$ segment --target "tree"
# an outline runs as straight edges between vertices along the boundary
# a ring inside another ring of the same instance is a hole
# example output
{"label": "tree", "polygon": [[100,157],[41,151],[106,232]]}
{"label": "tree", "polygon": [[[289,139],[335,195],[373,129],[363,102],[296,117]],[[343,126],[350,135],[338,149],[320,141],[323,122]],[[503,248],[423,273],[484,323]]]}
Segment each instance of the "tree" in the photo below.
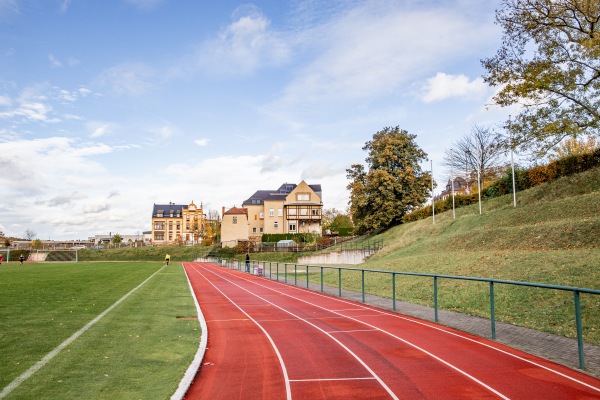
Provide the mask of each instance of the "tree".
{"label": "tree", "polygon": [[577,155],[594,152],[598,148],[600,147],[600,143],[595,136],[588,136],[584,138],[570,138],[565,140],[556,146],[552,151],[550,155],[550,160],[557,160],[572,155]]}
{"label": "tree", "polygon": [[37,234],[36,232],[30,229],[26,229],[24,233],[25,235],[26,240],[31,241],[36,238]]}
{"label": "tree", "polygon": [[114,245],[119,246],[123,239],[121,235],[117,233],[116,234],[112,236],[111,241]]}
{"label": "tree", "polygon": [[503,107],[519,103],[523,108],[515,120],[507,124],[514,138],[514,143],[504,142],[505,146],[519,147],[525,150],[533,150],[538,154],[543,154],[566,137],[577,137],[583,134],[600,134],[600,3],[596,0],[501,0],[501,6],[496,12],[496,23],[503,27],[503,44],[494,57],[481,60],[488,73],[483,76],[486,82],[501,89],[494,98],[495,102]]}
{"label": "tree", "polygon": [[469,133],[453,143],[451,149],[446,149],[443,164],[452,169],[453,175],[458,176],[463,175],[467,181],[471,180],[471,176],[473,172],[480,171],[482,184],[483,187],[486,179],[491,180],[498,178],[496,169],[502,160],[502,155],[504,151],[500,145],[498,136],[490,129],[474,125]]}
{"label": "tree", "polygon": [[323,230],[329,230],[333,232],[339,232],[339,229],[342,228],[351,230],[354,226],[351,218],[348,214],[334,208],[330,209],[324,209],[322,215],[322,226]]}
{"label": "tree", "polygon": [[402,217],[413,209],[422,205],[429,193],[431,185],[431,177],[429,172],[423,172],[419,164],[426,159],[426,155],[415,142],[416,135],[411,135],[398,127],[392,128],[388,127],[374,134],[373,139],[365,144],[363,150],[369,151],[367,159],[368,172],[362,164],[355,164],[346,170],[347,176],[351,181],[347,187],[350,191],[350,212],[354,223],[359,233],[388,227],[402,223]]}

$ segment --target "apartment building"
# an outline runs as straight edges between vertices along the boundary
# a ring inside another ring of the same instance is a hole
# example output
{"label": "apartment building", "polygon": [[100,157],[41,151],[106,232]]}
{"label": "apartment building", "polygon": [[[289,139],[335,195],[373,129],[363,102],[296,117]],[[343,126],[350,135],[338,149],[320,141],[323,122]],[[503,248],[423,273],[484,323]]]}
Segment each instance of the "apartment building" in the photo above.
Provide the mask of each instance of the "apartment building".
{"label": "apartment building", "polygon": [[[221,234],[221,241],[223,246],[233,247],[240,241],[252,240],[260,242],[263,234],[284,233],[314,233],[321,234],[322,229],[321,225],[323,204],[321,185],[308,185],[304,180],[298,184],[283,183],[277,190],[258,190],[242,203],[242,208],[233,208],[227,211],[223,210],[223,218]],[[241,219],[236,218],[234,223],[233,216],[240,216],[240,210],[245,210],[246,226],[246,232],[240,226]],[[234,228],[228,225],[239,225]]]}
{"label": "apartment building", "polygon": [[202,238],[206,217],[203,211],[202,203],[198,206],[192,201],[189,205],[184,205],[172,203],[166,204],[154,204],[152,215],[152,236],[151,240],[152,244],[157,245],[194,244],[200,242]]}

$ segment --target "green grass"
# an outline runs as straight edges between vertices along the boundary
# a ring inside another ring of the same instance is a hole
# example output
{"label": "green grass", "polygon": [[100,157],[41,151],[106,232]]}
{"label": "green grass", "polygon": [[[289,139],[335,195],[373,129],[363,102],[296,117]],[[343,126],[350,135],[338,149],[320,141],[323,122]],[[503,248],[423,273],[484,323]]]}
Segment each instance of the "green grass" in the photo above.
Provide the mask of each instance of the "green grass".
{"label": "green grass", "polygon": [[[483,214],[479,215],[478,204],[456,209],[456,220],[451,211],[436,215],[436,224],[431,218],[398,226],[362,241],[384,240],[384,248],[356,268],[501,279],[580,287],[600,290],[600,168],[567,177],[517,193],[518,206],[514,209],[512,194],[483,202]],[[498,320],[569,337],[575,338],[573,293],[502,285],[495,285],[495,312]],[[439,280],[439,307],[473,315],[489,318],[489,285],[484,283],[445,280]],[[396,299],[433,307],[433,278],[397,276]],[[582,294],[581,300],[584,341],[600,345],[600,296]],[[367,273],[365,277],[366,293],[392,298],[391,278],[389,274]],[[342,275],[343,289],[361,292],[361,273],[344,271]],[[338,287],[338,272],[326,269],[324,279],[326,285]],[[320,274],[311,272],[311,282],[319,282]],[[306,276],[298,276],[299,282],[305,282]]]}
{"label": "green grass", "polygon": [[[196,352],[200,338],[199,321],[177,317],[196,317],[196,311],[182,267],[174,265],[163,269],[33,375],[10,394],[6,399],[74,399],[84,398],[105,399],[168,398],[175,391],[180,380]],[[3,266],[0,270],[0,384],[2,389],[61,343],[162,267],[162,263],[117,263],[113,262],[93,263],[33,264]]]}

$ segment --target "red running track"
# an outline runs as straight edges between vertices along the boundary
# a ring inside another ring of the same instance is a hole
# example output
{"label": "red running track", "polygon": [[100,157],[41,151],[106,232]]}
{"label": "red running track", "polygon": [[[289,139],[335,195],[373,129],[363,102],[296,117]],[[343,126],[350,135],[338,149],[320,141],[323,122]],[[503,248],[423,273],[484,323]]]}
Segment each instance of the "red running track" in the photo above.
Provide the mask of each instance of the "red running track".
{"label": "red running track", "polygon": [[600,380],[551,362],[488,340],[438,325],[402,315],[206,263],[185,263],[185,268],[208,326],[208,344],[201,367],[185,397],[189,399],[487,399],[600,399]]}

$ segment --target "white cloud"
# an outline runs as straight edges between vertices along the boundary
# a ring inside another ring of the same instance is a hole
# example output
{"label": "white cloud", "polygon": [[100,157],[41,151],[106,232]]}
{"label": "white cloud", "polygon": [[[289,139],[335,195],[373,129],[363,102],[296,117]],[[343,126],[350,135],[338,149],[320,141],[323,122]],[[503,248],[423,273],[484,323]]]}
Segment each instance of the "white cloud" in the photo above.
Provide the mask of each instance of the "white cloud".
{"label": "white cloud", "polygon": [[10,97],[6,96],[0,96],[0,106],[3,106],[7,107],[11,105],[12,105],[12,101]]}
{"label": "white cloud", "polygon": [[136,96],[141,96],[155,87],[154,80],[157,77],[155,71],[146,64],[139,62],[131,62],[118,65],[105,70],[97,77],[96,82],[101,85],[108,88],[117,95]]}
{"label": "white cloud", "polygon": [[450,75],[440,72],[433,77],[428,79],[423,91],[422,100],[426,103],[443,100],[453,97],[468,97],[481,98],[489,89],[487,85],[480,76],[471,81],[466,75]]}
{"label": "white cloud", "polygon": [[49,54],[48,57],[52,67],[57,68],[58,68],[62,67],[62,63],[52,54]]}
{"label": "white cloud", "polygon": [[282,96],[271,103],[271,108],[295,112],[302,109],[307,105],[327,104],[330,109],[336,106],[342,108],[348,103],[357,99],[366,100],[393,94],[404,85],[439,67],[440,63],[472,54],[474,48],[482,46],[495,32],[495,28],[469,15],[469,10],[441,6],[434,9],[419,8],[412,3],[401,7],[384,2],[362,5],[342,13],[298,37],[301,42],[297,48],[307,48],[315,54],[312,61],[301,67],[295,77],[284,90]]}
{"label": "white cloud", "polygon": [[204,147],[208,145],[208,143],[209,139],[205,138],[201,139],[198,139],[194,140],[194,143],[199,146],[202,147]]}
{"label": "white cloud", "polygon": [[218,37],[203,44],[195,57],[200,68],[216,74],[249,74],[260,68],[280,65],[290,59],[291,49],[281,34],[269,29],[270,23],[269,19],[255,6],[247,5],[238,7],[233,15],[234,21],[219,33]]}
{"label": "white cloud", "polygon": [[96,200],[85,204],[83,208],[83,212],[87,214],[94,214],[101,213],[110,209],[110,206],[106,200]]}

